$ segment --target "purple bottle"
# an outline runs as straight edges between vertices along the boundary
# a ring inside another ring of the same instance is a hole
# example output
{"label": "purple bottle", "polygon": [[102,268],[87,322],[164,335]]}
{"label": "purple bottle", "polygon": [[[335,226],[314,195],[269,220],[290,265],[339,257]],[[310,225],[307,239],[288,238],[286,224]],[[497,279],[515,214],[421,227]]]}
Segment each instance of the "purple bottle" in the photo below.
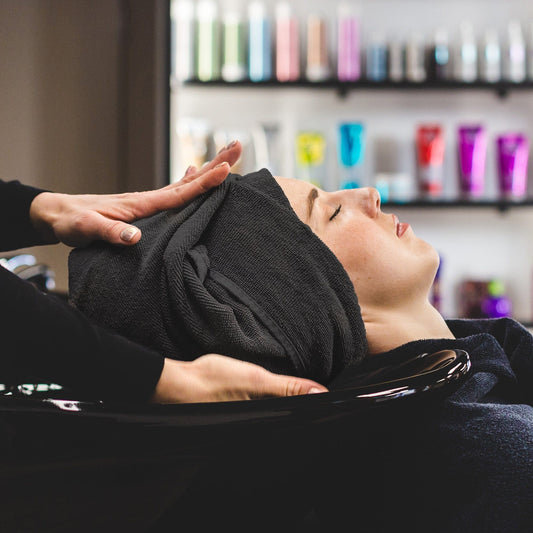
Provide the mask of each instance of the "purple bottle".
{"label": "purple bottle", "polygon": [[488,294],[483,300],[481,304],[482,313],[487,318],[493,318],[510,317],[512,313],[512,305],[510,299],[503,293],[505,292],[503,283],[498,280],[493,280],[489,282],[487,289]]}
{"label": "purple bottle", "polygon": [[458,133],[458,151],[459,173],[459,183],[461,194],[469,198],[477,198],[483,194],[485,186],[485,172],[487,148],[487,136],[485,128],[479,125],[469,126],[460,126]]}
{"label": "purple bottle", "polygon": [[340,81],[355,81],[360,79],[361,73],[360,34],[359,21],[352,8],[349,4],[341,4],[338,9],[338,55],[337,76]]}
{"label": "purple bottle", "polygon": [[529,141],[526,135],[518,133],[509,133],[497,137],[497,150],[499,182],[500,193],[502,198],[514,200],[524,198],[527,191],[527,182],[529,147]]}

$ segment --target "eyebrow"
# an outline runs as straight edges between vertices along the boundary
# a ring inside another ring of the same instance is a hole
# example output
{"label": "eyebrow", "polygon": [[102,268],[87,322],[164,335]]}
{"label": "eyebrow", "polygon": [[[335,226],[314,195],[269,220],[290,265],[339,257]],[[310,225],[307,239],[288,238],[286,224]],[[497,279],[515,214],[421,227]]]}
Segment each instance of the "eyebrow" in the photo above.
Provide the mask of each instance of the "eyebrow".
{"label": "eyebrow", "polygon": [[308,222],[310,220],[314,205],[316,200],[318,196],[318,191],[316,188],[312,188],[310,192],[307,199],[308,209],[308,213],[307,218]]}

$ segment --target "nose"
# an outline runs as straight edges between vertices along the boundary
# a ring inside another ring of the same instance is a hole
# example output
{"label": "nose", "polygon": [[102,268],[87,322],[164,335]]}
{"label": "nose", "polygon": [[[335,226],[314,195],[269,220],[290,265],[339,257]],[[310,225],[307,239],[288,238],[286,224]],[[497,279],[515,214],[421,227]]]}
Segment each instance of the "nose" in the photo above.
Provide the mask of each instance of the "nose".
{"label": "nose", "polygon": [[380,195],[378,190],[372,187],[364,187],[366,188],[355,189],[358,194],[360,203],[363,210],[369,217],[374,218],[377,216],[380,211],[381,201]]}

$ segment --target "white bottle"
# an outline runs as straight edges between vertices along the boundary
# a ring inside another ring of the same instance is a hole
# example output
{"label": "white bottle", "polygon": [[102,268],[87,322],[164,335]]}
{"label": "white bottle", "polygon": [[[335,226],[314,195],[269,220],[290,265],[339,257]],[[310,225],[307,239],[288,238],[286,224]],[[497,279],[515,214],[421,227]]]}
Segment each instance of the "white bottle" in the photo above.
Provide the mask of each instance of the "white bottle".
{"label": "white bottle", "polygon": [[171,42],[171,73],[172,77],[179,81],[185,81],[194,78],[195,74],[195,59],[194,48],[195,44],[194,19],[194,8],[192,0],[172,0],[171,7],[171,23],[172,27]]}
{"label": "white bottle", "polygon": [[527,76],[531,82],[533,79],[533,24],[532,22],[529,28],[529,40],[527,44]]}
{"label": "white bottle", "polygon": [[533,82],[533,23],[531,23],[529,30],[529,37],[527,45],[527,57],[528,75],[528,79]]}
{"label": "white bottle", "polygon": [[519,21],[510,21],[508,28],[508,38],[504,64],[504,78],[508,81],[519,83],[524,81],[526,77],[526,45],[521,26]]}
{"label": "white bottle", "polygon": [[460,34],[459,45],[455,62],[456,68],[456,79],[459,81],[468,82],[472,82],[476,80],[478,76],[478,64],[477,49],[473,26],[472,24],[466,21],[462,21],[460,25]]}
{"label": "white bottle", "polygon": [[388,53],[389,51],[388,62],[388,73],[390,81],[398,82],[403,80],[405,75],[405,68],[404,64],[405,56],[405,48],[403,43],[397,39],[389,41]]}
{"label": "white bottle", "polygon": [[501,59],[501,49],[497,30],[493,29],[490,29],[485,32],[482,43],[482,47],[480,57],[480,76],[482,80],[491,83],[500,81],[502,76]]}
{"label": "white bottle", "polygon": [[406,80],[413,82],[420,82],[425,81],[427,76],[425,64],[425,50],[422,36],[417,33],[413,33],[407,42],[405,54]]}

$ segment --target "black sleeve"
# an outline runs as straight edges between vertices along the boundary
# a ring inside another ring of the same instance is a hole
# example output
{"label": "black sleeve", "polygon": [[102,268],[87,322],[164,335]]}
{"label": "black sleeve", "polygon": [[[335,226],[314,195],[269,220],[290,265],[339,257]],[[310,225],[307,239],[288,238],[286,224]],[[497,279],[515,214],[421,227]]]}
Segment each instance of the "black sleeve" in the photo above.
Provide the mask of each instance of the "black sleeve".
{"label": "black sleeve", "polygon": [[0,180],[0,251],[6,251],[40,244],[44,244],[42,238],[32,225],[30,221],[29,214],[30,206],[34,198],[44,190],[28,186],[23,185],[17,181],[4,182]]}
{"label": "black sleeve", "polygon": [[95,326],[80,312],[66,302],[53,295],[43,293],[33,286],[0,266],[0,383],[30,377],[49,381],[83,392],[96,399],[147,400],[153,391],[162,371],[164,359],[161,355],[134,343],[108,330]]}

